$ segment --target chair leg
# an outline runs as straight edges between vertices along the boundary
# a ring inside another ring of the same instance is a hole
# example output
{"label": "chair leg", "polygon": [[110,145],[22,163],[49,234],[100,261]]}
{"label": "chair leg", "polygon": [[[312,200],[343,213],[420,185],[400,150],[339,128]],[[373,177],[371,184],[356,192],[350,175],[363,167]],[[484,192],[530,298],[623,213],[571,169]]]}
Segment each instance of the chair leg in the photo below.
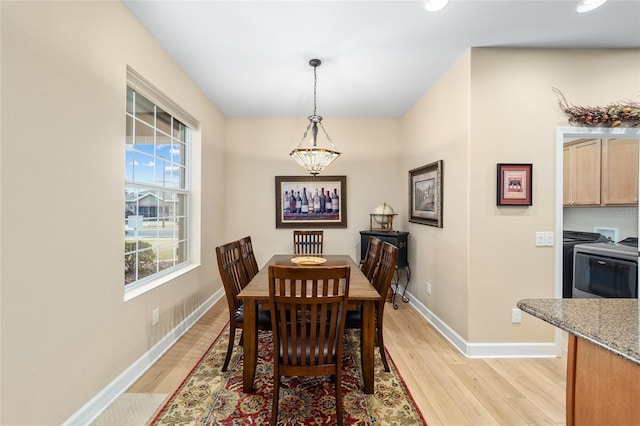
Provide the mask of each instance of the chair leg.
{"label": "chair leg", "polygon": [[336,421],[338,426],[343,426],[343,415],[342,411],[343,405],[341,387],[341,372],[338,370],[335,376],[335,387],[336,409]]}
{"label": "chair leg", "polygon": [[224,363],[221,371],[223,372],[227,371],[227,369],[231,356],[235,342],[235,336],[236,328],[235,323],[230,323],[229,339],[228,343],[228,347]]}
{"label": "chair leg", "polygon": [[387,359],[386,354],[383,337],[382,325],[381,323],[377,325],[377,337],[379,349],[385,370],[386,372],[390,372],[390,368]]}
{"label": "chair leg", "polygon": [[280,380],[280,376],[274,376],[274,381],[273,398],[271,418],[270,425],[273,426],[277,425],[278,413],[279,391]]}

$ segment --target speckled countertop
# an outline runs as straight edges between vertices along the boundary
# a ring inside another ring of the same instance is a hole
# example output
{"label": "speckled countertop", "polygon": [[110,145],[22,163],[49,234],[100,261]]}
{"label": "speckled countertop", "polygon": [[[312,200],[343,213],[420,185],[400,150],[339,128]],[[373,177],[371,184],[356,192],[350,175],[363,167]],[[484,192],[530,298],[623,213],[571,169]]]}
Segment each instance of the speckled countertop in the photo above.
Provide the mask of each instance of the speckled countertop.
{"label": "speckled countertop", "polygon": [[586,299],[527,299],[519,301],[517,305],[520,309],[559,328],[591,342],[613,353],[640,365],[640,343],[639,328],[640,320],[638,306],[638,299]]}

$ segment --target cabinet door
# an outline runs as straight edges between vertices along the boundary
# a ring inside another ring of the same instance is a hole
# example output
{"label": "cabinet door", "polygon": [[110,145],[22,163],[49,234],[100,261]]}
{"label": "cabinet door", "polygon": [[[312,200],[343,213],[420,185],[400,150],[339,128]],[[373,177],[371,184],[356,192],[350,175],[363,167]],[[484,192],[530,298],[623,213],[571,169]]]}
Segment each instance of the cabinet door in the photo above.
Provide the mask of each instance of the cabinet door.
{"label": "cabinet door", "polygon": [[563,205],[570,206],[575,196],[574,185],[573,169],[572,160],[572,152],[571,147],[565,146],[563,149]]}
{"label": "cabinet door", "polygon": [[605,139],[602,143],[602,205],[637,205],[638,199],[638,139]]}
{"label": "cabinet door", "polygon": [[569,186],[569,195],[564,194],[565,204],[573,206],[582,205],[600,205],[601,157],[601,143],[600,139],[590,139],[577,142],[566,146],[568,150],[569,162],[569,168],[568,173],[565,169],[565,178],[568,174]]}

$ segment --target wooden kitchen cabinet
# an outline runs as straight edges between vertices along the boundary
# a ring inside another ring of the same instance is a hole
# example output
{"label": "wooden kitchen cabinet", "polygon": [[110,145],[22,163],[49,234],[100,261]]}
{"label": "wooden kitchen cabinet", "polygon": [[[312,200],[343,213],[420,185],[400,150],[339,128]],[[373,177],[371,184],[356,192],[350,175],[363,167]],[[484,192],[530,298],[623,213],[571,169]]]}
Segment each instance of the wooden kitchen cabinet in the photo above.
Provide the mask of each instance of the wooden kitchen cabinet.
{"label": "wooden kitchen cabinet", "polygon": [[593,205],[600,205],[601,173],[601,139],[582,139],[571,143],[565,144],[563,154],[563,205],[568,206]]}
{"label": "wooden kitchen cabinet", "polygon": [[566,426],[637,426],[640,422],[640,335],[638,331],[638,320],[639,304],[637,298],[563,298],[559,299],[526,299],[518,302],[516,307],[568,333],[566,388]]}
{"label": "wooden kitchen cabinet", "polygon": [[640,394],[638,384],[640,380],[640,367],[633,363],[584,339],[569,333],[567,359],[566,406],[566,425],[637,425],[640,417],[640,405],[638,401]]}
{"label": "wooden kitchen cabinet", "polygon": [[637,205],[638,201],[638,139],[604,139],[602,142],[602,185],[601,187],[602,205]]}

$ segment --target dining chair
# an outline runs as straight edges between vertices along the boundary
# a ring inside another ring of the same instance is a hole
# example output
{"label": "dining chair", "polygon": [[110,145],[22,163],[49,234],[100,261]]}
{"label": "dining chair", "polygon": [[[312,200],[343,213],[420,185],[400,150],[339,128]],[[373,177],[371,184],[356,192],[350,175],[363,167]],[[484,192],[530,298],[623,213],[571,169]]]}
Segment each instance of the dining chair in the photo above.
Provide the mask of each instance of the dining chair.
{"label": "dining chair", "polygon": [[271,424],[276,425],[278,416],[279,390],[282,376],[331,376],[335,385],[336,413],[337,425],[343,425],[341,384],[342,378],[342,346],[349,288],[350,266],[318,267],[302,267],[269,265],[269,294],[273,327],[274,385]]}
{"label": "dining chair", "polygon": [[[387,242],[382,242],[381,252],[376,270],[373,279],[372,284],[379,293],[379,298],[376,302],[375,307],[376,342],[379,348],[384,367],[386,372],[390,371],[389,365],[387,360],[383,336],[383,326],[384,310],[386,302],[386,296],[393,280],[399,249],[395,246]],[[362,315],[361,310],[351,310],[346,313],[345,327],[361,329],[362,325]]]}
{"label": "dining chair", "polygon": [[243,264],[247,273],[249,281],[258,273],[259,269],[254,253],[251,239],[250,235],[245,237],[238,240],[240,248],[240,252]]}
{"label": "dining chair", "polygon": [[300,255],[303,254],[318,255],[323,253],[323,230],[315,231],[309,231],[293,230],[294,254]]}
{"label": "dining chair", "polygon": [[366,253],[362,263],[361,270],[371,283],[377,266],[381,251],[382,245],[382,240],[375,237],[370,237],[368,241]]}
{"label": "dining chair", "polygon": [[[229,339],[227,351],[224,363],[222,367],[222,372],[226,371],[231,357],[235,340],[236,329],[243,329],[244,313],[244,307],[241,300],[237,297],[241,290],[247,285],[250,280],[242,262],[242,258],[239,241],[235,241],[216,247],[216,255],[220,274],[224,288],[229,310]],[[257,315],[258,319],[258,328],[271,330],[271,318],[269,312],[258,309]]]}

